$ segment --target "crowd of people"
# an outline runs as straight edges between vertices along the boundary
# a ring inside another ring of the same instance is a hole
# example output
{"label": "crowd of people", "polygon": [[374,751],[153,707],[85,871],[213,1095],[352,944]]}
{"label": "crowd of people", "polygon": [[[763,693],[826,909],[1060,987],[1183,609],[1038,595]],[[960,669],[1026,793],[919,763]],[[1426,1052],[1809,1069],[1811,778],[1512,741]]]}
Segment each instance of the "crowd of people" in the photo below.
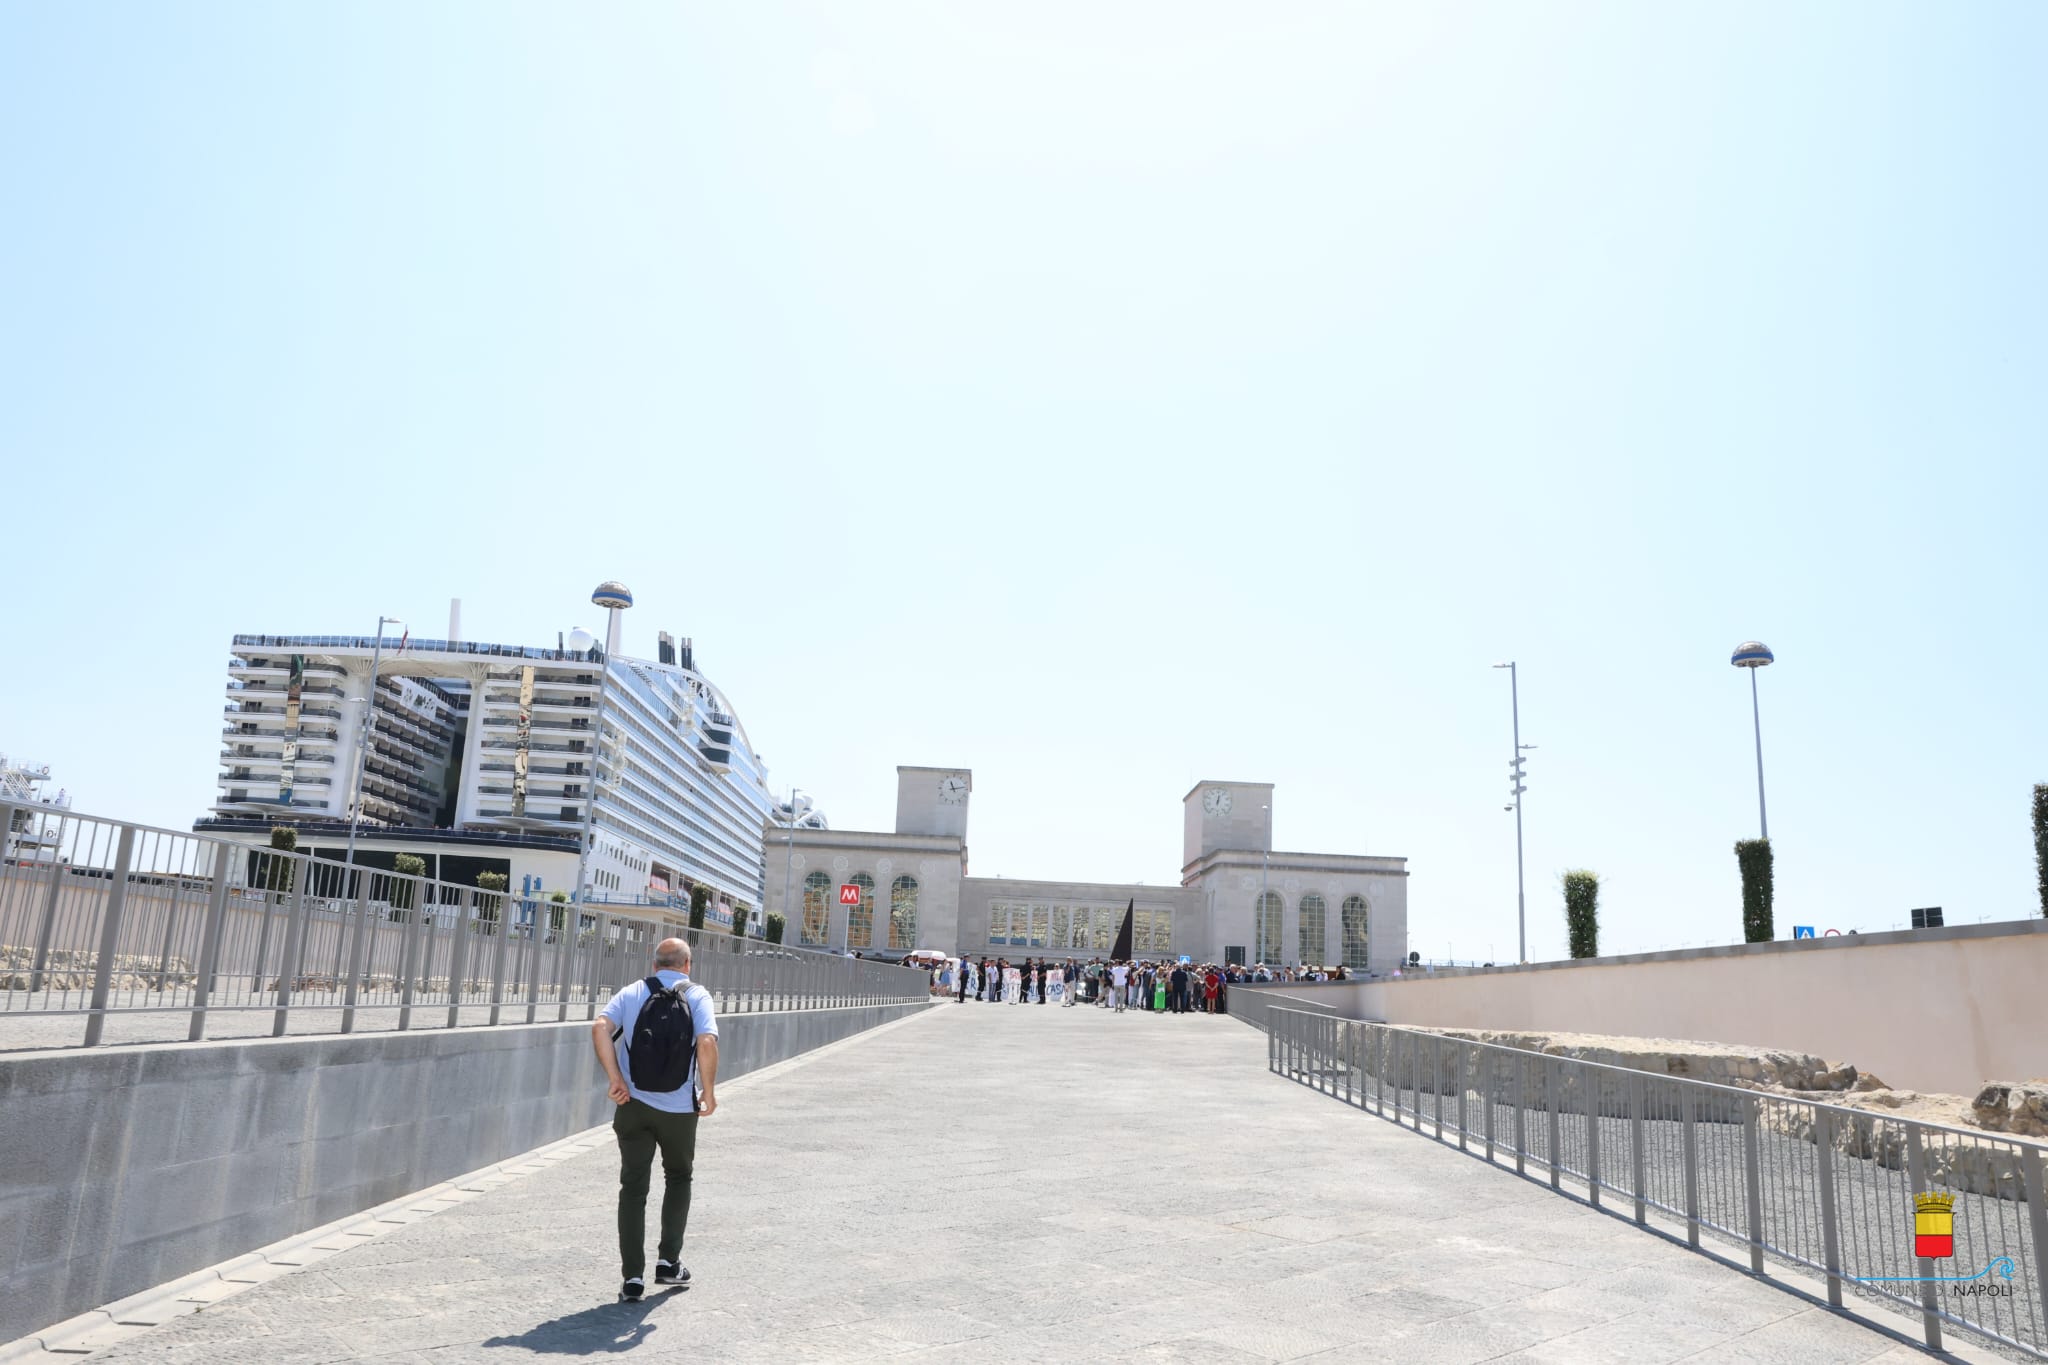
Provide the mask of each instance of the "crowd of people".
{"label": "crowd of people", "polygon": [[1234,984],[1348,979],[1346,968],[1253,966],[1175,961],[1090,959],[1086,961],[1028,958],[1015,962],[1003,957],[952,959],[931,968],[932,992],[963,1003],[970,999],[989,1003],[1085,1005],[1117,1011],[1138,1010],[1172,1013],[1227,1013],[1228,990]]}

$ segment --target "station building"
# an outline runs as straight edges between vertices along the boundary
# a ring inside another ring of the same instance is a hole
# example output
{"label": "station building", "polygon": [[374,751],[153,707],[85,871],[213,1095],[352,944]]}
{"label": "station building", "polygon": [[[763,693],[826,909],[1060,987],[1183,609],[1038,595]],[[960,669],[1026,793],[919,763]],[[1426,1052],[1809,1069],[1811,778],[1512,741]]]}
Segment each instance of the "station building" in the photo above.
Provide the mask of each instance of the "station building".
{"label": "station building", "polygon": [[904,952],[922,948],[956,954],[1084,960],[1109,954],[1127,907],[1134,907],[1135,955],[1274,965],[1333,965],[1391,974],[1407,955],[1406,858],[1272,849],[1273,787],[1270,783],[1202,781],[1183,797],[1184,841],[1178,886],[978,877],[969,876],[967,830],[974,776],[968,769],[899,766],[895,829],[888,832],[846,831],[770,822],[764,830],[765,908],[786,918],[786,942],[846,952]]}

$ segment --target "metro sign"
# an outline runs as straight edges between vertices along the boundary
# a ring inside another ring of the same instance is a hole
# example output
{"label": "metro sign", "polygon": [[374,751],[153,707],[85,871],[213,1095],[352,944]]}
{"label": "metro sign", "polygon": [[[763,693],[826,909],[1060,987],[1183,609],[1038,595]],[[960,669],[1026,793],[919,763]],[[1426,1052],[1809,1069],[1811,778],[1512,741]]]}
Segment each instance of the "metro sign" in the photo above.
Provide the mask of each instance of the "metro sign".
{"label": "metro sign", "polygon": [[839,904],[846,906],[858,906],[861,901],[861,888],[854,884],[848,883],[839,885]]}

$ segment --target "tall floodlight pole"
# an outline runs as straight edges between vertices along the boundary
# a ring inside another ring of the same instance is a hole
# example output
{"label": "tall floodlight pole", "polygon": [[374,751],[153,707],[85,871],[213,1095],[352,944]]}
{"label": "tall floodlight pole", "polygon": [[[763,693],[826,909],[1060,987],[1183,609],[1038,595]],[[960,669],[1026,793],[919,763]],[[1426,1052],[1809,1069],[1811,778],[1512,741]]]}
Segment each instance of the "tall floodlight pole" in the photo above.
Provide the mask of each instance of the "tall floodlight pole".
{"label": "tall floodlight pole", "polygon": [[380,615],[367,690],[363,705],[363,716],[357,739],[355,771],[351,786],[349,827],[345,857],[342,892],[345,897],[349,895],[360,814],[361,796],[369,734],[374,725],[374,701],[381,658],[381,647],[386,625],[403,624],[396,619]]}
{"label": "tall floodlight pole", "polygon": [[1731,657],[1731,665],[1749,670],[1752,685],[1753,725],[1756,753],[1760,830],[1762,839],[1768,840],[1768,830],[1761,751],[1760,723],[1756,678],[1757,670],[1774,662],[1774,655],[1768,647],[1759,641],[1748,641],[1738,646]]}
{"label": "tall floodlight pole", "polygon": [[[591,602],[609,612],[605,647],[600,655],[592,642],[582,646],[599,661],[590,789],[585,802],[585,814],[580,842],[574,901],[582,905],[587,899],[585,882],[590,851],[594,840],[594,815],[601,785],[608,675],[611,658],[620,648],[620,612],[633,606],[633,598],[626,586],[615,580],[608,580],[592,591]],[[572,645],[588,637],[580,630],[572,633]]]}
{"label": "tall floodlight pole", "polygon": [[1516,821],[1518,909],[1518,961],[1524,964],[1528,962],[1526,942],[1526,910],[1522,813],[1522,796],[1527,789],[1523,784],[1523,752],[1536,746],[1523,746],[1519,739],[1518,670],[1515,660],[1492,665],[1509,670],[1511,677],[1511,712],[1513,731],[1514,752],[1511,760],[1512,806]]}
{"label": "tall floodlight pole", "polygon": [[[1270,814],[1270,805],[1262,805],[1261,810],[1266,816],[1268,825],[1263,842],[1262,857],[1261,892],[1255,918],[1255,931],[1262,925],[1266,898],[1268,894],[1268,877],[1271,837]],[[1276,944],[1259,946],[1270,946],[1284,957],[1284,945]],[[1255,940],[1261,936],[1255,932]]]}
{"label": "tall floodlight pole", "polygon": [[[784,912],[785,917],[792,906],[790,898],[793,863],[794,830],[802,812],[799,808],[798,799],[801,794],[800,790],[792,787],[790,791],[785,875]],[[797,919],[799,942],[802,942],[802,921],[800,915]]]}

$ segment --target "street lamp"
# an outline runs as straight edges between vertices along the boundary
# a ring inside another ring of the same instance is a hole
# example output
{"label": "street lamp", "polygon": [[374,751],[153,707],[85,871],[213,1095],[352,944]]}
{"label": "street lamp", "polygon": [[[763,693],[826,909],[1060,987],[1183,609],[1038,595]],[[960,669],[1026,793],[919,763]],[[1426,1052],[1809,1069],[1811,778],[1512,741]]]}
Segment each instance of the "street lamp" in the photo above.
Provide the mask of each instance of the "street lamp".
{"label": "street lamp", "polygon": [[[1255,928],[1262,930],[1264,921],[1265,902],[1268,894],[1268,877],[1270,846],[1272,839],[1270,821],[1270,805],[1263,805],[1259,808],[1266,815],[1267,823],[1262,850],[1261,892],[1257,909]],[[1282,945],[1277,944],[1267,945],[1261,943],[1261,947],[1271,947],[1278,951],[1282,951]],[[1255,934],[1255,938],[1263,939],[1263,932]],[[1261,961],[1265,956],[1261,953]]]}
{"label": "street lamp", "polygon": [[344,864],[343,895],[350,895],[349,880],[353,874],[353,864],[360,814],[361,795],[369,736],[374,724],[374,700],[381,657],[381,648],[386,626],[394,624],[403,625],[399,620],[380,615],[365,699],[362,722],[358,732],[355,771],[351,789],[349,829]]}
{"label": "street lamp", "polygon": [[1517,847],[1518,924],[1519,961],[1525,965],[1528,961],[1526,943],[1526,914],[1522,814],[1522,796],[1526,789],[1523,783],[1524,752],[1538,746],[1521,744],[1519,740],[1518,671],[1514,661],[1493,664],[1495,669],[1506,668],[1511,674],[1511,711],[1513,728],[1514,750],[1510,765],[1514,814],[1516,819]]}
{"label": "street lamp", "polygon": [[[785,877],[784,912],[786,917],[791,906],[791,881],[793,866],[794,831],[797,822],[810,806],[809,798],[805,796],[801,806],[798,801],[801,791],[793,787],[790,791]],[[802,942],[802,919],[799,915],[796,919],[799,935],[799,942]]]}
{"label": "street lamp", "polygon": [[1753,725],[1755,736],[1761,838],[1768,840],[1768,828],[1765,802],[1763,768],[1761,755],[1760,716],[1757,697],[1756,670],[1774,663],[1774,655],[1766,645],[1758,641],[1747,641],[1738,646],[1731,657],[1731,665],[1749,670],[1752,685]]}

